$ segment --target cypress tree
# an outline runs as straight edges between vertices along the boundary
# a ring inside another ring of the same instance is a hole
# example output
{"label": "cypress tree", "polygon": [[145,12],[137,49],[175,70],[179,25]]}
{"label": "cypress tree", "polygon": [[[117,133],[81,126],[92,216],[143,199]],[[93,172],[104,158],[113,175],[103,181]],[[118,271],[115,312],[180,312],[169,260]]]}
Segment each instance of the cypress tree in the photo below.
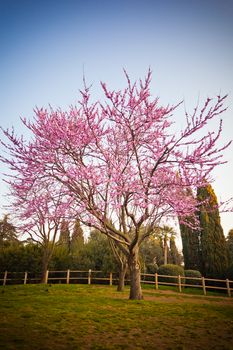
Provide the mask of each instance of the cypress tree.
{"label": "cypress tree", "polygon": [[[191,228],[194,225],[193,218],[186,217],[186,222],[190,224],[190,226],[184,224],[180,222],[180,218],[177,219],[179,219],[179,223],[182,242],[183,255],[184,261],[184,266],[186,270],[200,270],[201,263],[200,250],[200,232]],[[193,199],[194,195],[193,192],[190,189],[186,191],[186,195],[192,197]]]}
{"label": "cypress tree", "polygon": [[225,276],[228,265],[228,257],[226,240],[222,229],[218,207],[217,198],[212,187],[209,183],[207,186],[198,188],[197,191],[197,199],[201,202],[199,211],[200,231],[201,257],[202,262],[201,269],[202,274],[207,277],[214,278],[222,278]]}
{"label": "cypress tree", "polygon": [[3,219],[1,220],[0,221],[0,247],[3,247],[4,245],[14,243],[19,242],[17,236],[16,232],[16,228],[8,221],[9,217],[9,215],[4,215]]}
{"label": "cypress tree", "polygon": [[84,236],[83,231],[81,227],[80,222],[77,218],[74,225],[74,227],[71,238],[71,250],[73,251],[81,248],[84,244]]}
{"label": "cypress tree", "polygon": [[232,266],[233,264],[233,229],[232,229],[228,232],[227,241],[227,245],[229,257],[229,261]]}
{"label": "cypress tree", "polygon": [[68,249],[68,252],[70,252],[70,244],[71,246],[70,238],[70,234],[69,225],[68,221],[67,221],[63,219],[60,226],[60,232],[59,243],[60,243]]}
{"label": "cypress tree", "polygon": [[182,261],[182,259],[180,253],[179,253],[176,245],[175,238],[173,235],[170,239],[170,243],[169,258],[168,257],[169,264],[180,265]]}
{"label": "cypress tree", "polygon": [[233,280],[233,229],[232,229],[228,232],[227,241],[227,245],[229,260],[229,268],[227,272],[227,277],[231,280]]}
{"label": "cypress tree", "polygon": [[180,230],[182,242],[183,255],[184,259],[184,265],[186,270],[200,270],[201,266],[200,247],[200,232],[197,231],[186,225],[180,223]]}

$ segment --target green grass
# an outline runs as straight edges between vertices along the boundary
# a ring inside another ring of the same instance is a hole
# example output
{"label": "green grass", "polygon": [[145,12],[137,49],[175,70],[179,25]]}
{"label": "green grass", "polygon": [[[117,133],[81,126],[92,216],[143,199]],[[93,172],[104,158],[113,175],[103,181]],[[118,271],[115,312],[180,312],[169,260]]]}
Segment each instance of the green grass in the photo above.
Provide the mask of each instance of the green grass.
{"label": "green grass", "polygon": [[87,285],[56,285],[50,286],[40,285],[0,286],[0,348],[5,350],[25,349],[23,350],[86,349],[186,349],[233,349],[233,302],[232,298],[194,296],[180,294],[170,291],[156,291],[152,289],[144,288],[144,301],[128,301],[128,289],[122,293],[117,293],[115,287]]}

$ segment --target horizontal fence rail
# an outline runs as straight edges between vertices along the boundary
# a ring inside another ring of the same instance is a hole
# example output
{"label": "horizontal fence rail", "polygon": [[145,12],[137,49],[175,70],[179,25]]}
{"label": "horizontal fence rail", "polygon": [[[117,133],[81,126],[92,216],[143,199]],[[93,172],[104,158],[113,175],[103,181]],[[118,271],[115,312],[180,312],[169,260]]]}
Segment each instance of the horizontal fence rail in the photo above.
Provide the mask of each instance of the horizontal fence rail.
{"label": "horizontal fence rail", "polygon": [[[161,285],[169,286],[173,286],[177,287],[178,291],[182,292],[183,288],[198,288],[202,289],[204,295],[206,295],[208,290],[214,290],[225,291],[230,298],[233,290],[233,281],[229,280],[213,279],[201,277],[199,278],[195,277],[173,276],[168,275],[148,274],[141,273],[141,283],[154,285],[157,291]],[[116,285],[118,282],[118,273],[112,272],[108,273],[106,272],[93,270],[89,269],[88,271],[76,270],[68,270],[64,271],[46,271],[45,284],[51,283],[52,284],[59,283],[68,284],[72,283],[79,284],[101,284]],[[4,272],[0,272],[0,283],[4,286],[8,284],[32,284],[41,282],[41,274],[29,272],[10,272],[6,271]],[[125,283],[129,284],[130,281],[126,276]]]}

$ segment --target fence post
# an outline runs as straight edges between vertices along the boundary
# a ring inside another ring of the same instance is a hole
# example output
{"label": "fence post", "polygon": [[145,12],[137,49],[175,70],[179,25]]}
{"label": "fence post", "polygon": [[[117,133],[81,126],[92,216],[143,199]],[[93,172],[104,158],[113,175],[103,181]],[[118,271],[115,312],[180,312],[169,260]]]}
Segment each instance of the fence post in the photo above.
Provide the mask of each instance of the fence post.
{"label": "fence post", "polygon": [[179,274],[178,277],[178,286],[179,292],[182,292],[181,280],[181,276]]}
{"label": "fence post", "polygon": [[155,273],[155,287],[157,291],[158,289],[158,275],[159,274]]}
{"label": "fence post", "polygon": [[91,283],[91,269],[89,269],[88,274],[88,285],[92,284]]}
{"label": "fence post", "polygon": [[112,286],[112,272],[110,272],[110,286]]}
{"label": "fence post", "polygon": [[229,297],[231,297],[231,293],[229,279],[226,279],[227,292]]}
{"label": "fence post", "polygon": [[49,270],[46,271],[45,280],[45,284],[49,283],[48,282]]}
{"label": "fence post", "polygon": [[69,284],[70,276],[70,270],[68,269],[67,271],[66,284]]}
{"label": "fence post", "polygon": [[24,285],[25,283],[26,285],[27,281],[28,272],[25,272],[24,281]]}
{"label": "fence post", "polygon": [[7,271],[5,271],[4,276],[3,285],[5,286],[6,285],[7,277]]}
{"label": "fence post", "polygon": [[202,282],[203,292],[205,296],[206,294],[206,288],[205,283],[205,279],[206,278],[202,277]]}

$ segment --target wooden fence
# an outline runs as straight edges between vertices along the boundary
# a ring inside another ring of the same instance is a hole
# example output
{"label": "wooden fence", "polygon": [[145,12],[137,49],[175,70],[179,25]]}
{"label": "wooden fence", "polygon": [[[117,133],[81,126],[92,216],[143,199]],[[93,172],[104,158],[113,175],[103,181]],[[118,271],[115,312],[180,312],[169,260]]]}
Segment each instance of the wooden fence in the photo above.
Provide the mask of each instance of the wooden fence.
{"label": "wooden fence", "polygon": [[[177,287],[178,291],[182,292],[183,288],[189,287],[202,289],[204,295],[206,295],[208,290],[218,290],[226,293],[230,298],[233,290],[233,281],[226,279],[227,280],[205,278],[203,277],[199,278],[193,277],[176,276],[158,275],[157,273],[153,274],[147,274],[141,273],[141,282],[144,284],[149,284],[154,285],[156,290],[158,290],[160,285],[173,286]],[[63,283],[70,284],[68,283],[97,284],[103,284],[116,285],[118,282],[118,273],[105,273],[102,271],[87,270],[89,271],[71,270],[65,271],[47,271],[46,276],[45,283]],[[0,283],[4,286],[7,284],[24,284],[41,283],[41,275],[29,272],[6,272],[0,272]],[[128,278],[125,279],[126,285],[130,282]]]}

